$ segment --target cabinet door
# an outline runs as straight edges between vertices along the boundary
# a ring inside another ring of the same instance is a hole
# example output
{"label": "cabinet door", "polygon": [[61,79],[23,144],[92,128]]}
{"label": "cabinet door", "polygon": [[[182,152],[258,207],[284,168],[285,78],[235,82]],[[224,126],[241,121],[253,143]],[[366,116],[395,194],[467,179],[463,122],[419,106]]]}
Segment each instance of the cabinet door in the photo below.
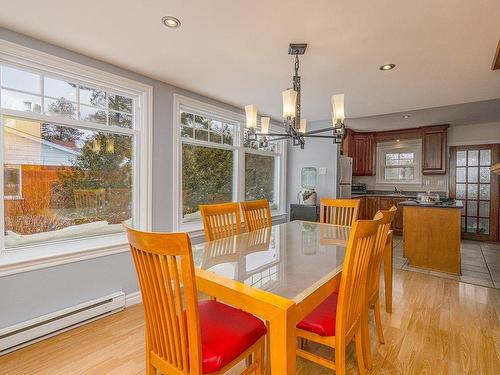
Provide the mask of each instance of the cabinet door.
{"label": "cabinet door", "polygon": [[446,154],[446,131],[437,131],[433,132],[425,132],[423,135],[423,174],[445,174],[446,172],[445,158]]}
{"label": "cabinet door", "polygon": [[372,219],[376,213],[379,209],[379,198],[377,197],[366,197],[365,200],[366,201],[365,208],[365,218],[368,219]]}
{"label": "cabinet door", "polygon": [[393,205],[394,204],[394,200],[392,198],[388,198],[383,197],[379,198],[379,205],[378,209],[381,210],[386,210],[390,209]]}
{"label": "cabinet door", "polygon": [[364,175],[370,176],[374,175],[374,136],[369,134],[366,138],[365,145],[365,166]]}
{"label": "cabinet door", "polygon": [[357,135],[353,137],[352,145],[353,143],[353,154],[351,155],[353,159],[353,175],[361,176],[365,174],[365,165],[366,159],[365,161],[366,145],[366,138],[363,136],[359,136]]}
{"label": "cabinet door", "polygon": [[396,199],[394,202],[397,208],[397,211],[395,217],[393,221],[393,229],[400,231],[404,230],[403,229],[403,210],[404,206],[399,205],[399,203],[407,199]]}

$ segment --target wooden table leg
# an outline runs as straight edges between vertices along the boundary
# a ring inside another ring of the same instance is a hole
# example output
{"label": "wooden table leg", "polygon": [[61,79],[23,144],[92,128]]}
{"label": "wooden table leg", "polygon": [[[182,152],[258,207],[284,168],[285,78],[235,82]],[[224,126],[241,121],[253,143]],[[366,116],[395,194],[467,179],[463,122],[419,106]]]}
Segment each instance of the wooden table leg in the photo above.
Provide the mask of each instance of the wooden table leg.
{"label": "wooden table leg", "polygon": [[385,294],[385,298],[386,312],[392,313],[392,297],[393,275],[393,231],[391,230],[388,237],[384,253],[384,278]]}
{"label": "wooden table leg", "polygon": [[270,341],[270,369],[272,375],[296,374],[296,356],[295,351],[296,347],[295,328],[296,323],[294,319],[292,319],[292,309],[288,309],[287,311],[284,311],[269,322],[270,331],[268,332]]}

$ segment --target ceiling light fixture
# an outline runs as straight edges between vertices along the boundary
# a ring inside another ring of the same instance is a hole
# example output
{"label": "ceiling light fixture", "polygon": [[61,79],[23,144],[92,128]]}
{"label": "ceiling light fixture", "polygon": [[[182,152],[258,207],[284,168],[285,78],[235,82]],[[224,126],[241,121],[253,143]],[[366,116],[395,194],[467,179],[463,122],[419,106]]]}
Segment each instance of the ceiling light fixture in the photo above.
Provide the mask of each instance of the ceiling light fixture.
{"label": "ceiling light fixture", "polygon": [[407,119],[411,117],[411,115],[407,114],[406,114],[402,116],[404,117],[402,118]]}
{"label": "ceiling light fixture", "polygon": [[[298,56],[304,54],[308,44],[303,43],[301,44],[290,44],[288,54],[295,56],[295,61],[294,65],[295,73],[292,79],[292,88],[286,90],[282,92],[283,109],[283,114],[285,133],[268,133],[268,119],[264,117],[261,118],[261,133],[256,133],[257,121],[257,109],[255,105],[246,105],[245,109],[250,140],[258,141],[262,147],[267,147],[269,142],[287,139],[291,139],[294,145],[299,145],[303,150],[305,143],[305,137],[326,138],[333,139],[334,143],[341,143],[345,132],[344,94],[333,95],[331,99],[332,111],[332,126],[317,130],[307,131],[307,120],[301,117],[301,78],[298,74],[299,68],[299,60]],[[330,132],[334,133],[327,135],[319,135],[318,133]]]}
{"label": "ceiling light fixture", "polygon": [[397,65],[390,63],[392,64],[385,64],[379,67],[380,70],[385,71],[391,70],[395,68],[396,66]]}
{"label": "ceiling light fixture", "polygon": [[170,16],[164,16],[162,19],[162,23],[166,26],[170,28],[176,28],[180,27],[181,23],[177,18]]}

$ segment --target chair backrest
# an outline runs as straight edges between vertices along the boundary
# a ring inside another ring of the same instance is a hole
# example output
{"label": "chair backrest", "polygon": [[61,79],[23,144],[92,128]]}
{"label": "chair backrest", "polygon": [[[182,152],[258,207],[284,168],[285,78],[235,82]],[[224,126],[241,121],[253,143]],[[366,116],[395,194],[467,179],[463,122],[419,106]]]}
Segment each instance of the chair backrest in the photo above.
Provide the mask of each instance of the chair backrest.
{"label": "chair backrest", "polygon": [[222,203],[224,204],[204,205],[200,205],[199,207],[204,227],[205,236],[207,241],[211,241],[222,238],[231,236],[242,233],[241,224],[240,209],[238,203]]}
{"label": "chair backrest", "polygon": [[240,204],[243,214],[246,231],[248,232],[267,227],[271,227],[272,225],[270,206],[267,199],[260,200],[240,202]]}
{"label": "chair backrest", "polygon": [[338,199],[320,198],[320,222],[325,223],[338,225],[351,226],[358,217],[358,212],[360,203],[360,199]]}
{"label": "chair backrest", "polygon": [[189,374],[201,374],[201,342],[197,294],[193,260],[189,236],[184,233],[150,233],[127,228],[127,235],[140,285],[145,313],[146,329],[146,345],[147,355],[162,373]]}
{"label": "chair backrest", "polygon": [[379,210],[374,217],[374,220],[380,219],[380,224],[377,236],[375,249],[369,263],[367,289],[368,299],[371,299],[375,293],[378,293],[380,284],[380,270],[384,252],[391,225],[396,213],[397,209],[394,205],[388,210]]}
{"label": "chair backrest", "polygon": [[369,261],[372,254],[375,248],[380,219],[375,220],[359,220],[354,222],[348,243],[341,277],[338,302],[337,306],[336,333],[336,337],[347,337],[352,335],[360,321],[361,315],[366,310],[366,285]]}

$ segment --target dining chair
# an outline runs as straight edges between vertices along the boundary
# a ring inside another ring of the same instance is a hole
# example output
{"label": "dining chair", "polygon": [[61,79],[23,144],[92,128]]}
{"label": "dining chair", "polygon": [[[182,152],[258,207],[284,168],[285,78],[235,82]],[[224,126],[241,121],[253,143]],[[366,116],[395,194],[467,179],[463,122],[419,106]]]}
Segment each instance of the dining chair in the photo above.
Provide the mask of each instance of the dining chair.
{"label": "dining chair", "polygon": [[250,357],[254,358],[243,373],[247,374],[252,372],[262,375],[264,371],[264,342],[267,329],[261,320],[248,313],[213,300],[198,301],[192,251],[189,236],[184,233],[150,233],[127,228],[127,234],[141,290],[146,322],[146,375],[155,375],[157,370],[164,374],[223,374],[240,362]]}
{"label": "dining chair", "polygon": [[203,223],[206,241],[210,241],[231,236],[242,233],[241,225],[240,208],[238,203],[222,203],[224,204],[200,205],[199,207]]}
{"label": "dining chair", "polygon": [[339,290],[333,293],[297,325],[296,334],[298,338],[315,342],[335,349],[334,361],[328,359],[301,348],[296,348],[296,355],[336,371],[336,374],[346,374],[346,347],[351,341],[355,340],[356,355],[360,374],[366,374],[364,359],[361,327],[363,315],[367,313],[366,306],[366,284],[370,257],[375,248],[380,219],[374,220],[359,220],[354,222],[348,243],[341,276]]}
{"label": "dining chair", "polygon": [[[380,210],[374,215],[374,220],[380,220],[380,225],[378,230],[376,244],[369,262],[367,281],[367,308],[374,311],[375,322],[377,334],[380,343],[384,343],[383,330],[381,320],[381,315],[379,295],[380,283],[380,275],[381,265],[389,236],[391,224],[394,219],[397,209],[394,205],[388,210]],[[372,369],[372,362],[369,333],[368,318],[368,309],[367,313],[363,315],[362,328],[363,341],[364,345],[365,363],[368,369]]]}
{"label": "dining chair", "polygon": [[360,203],[360,199],[340,199],[320,198],[320,222],[323,223],[347,226],[351,226],[358,217],[358,212]]}
{"label": "dining chair", "polygon": [[270,206],[267,199],[258,200],[241,202],[240,204],[243,214],[246,231],[248,232],[267,227],[271,227],[272,225]]}

